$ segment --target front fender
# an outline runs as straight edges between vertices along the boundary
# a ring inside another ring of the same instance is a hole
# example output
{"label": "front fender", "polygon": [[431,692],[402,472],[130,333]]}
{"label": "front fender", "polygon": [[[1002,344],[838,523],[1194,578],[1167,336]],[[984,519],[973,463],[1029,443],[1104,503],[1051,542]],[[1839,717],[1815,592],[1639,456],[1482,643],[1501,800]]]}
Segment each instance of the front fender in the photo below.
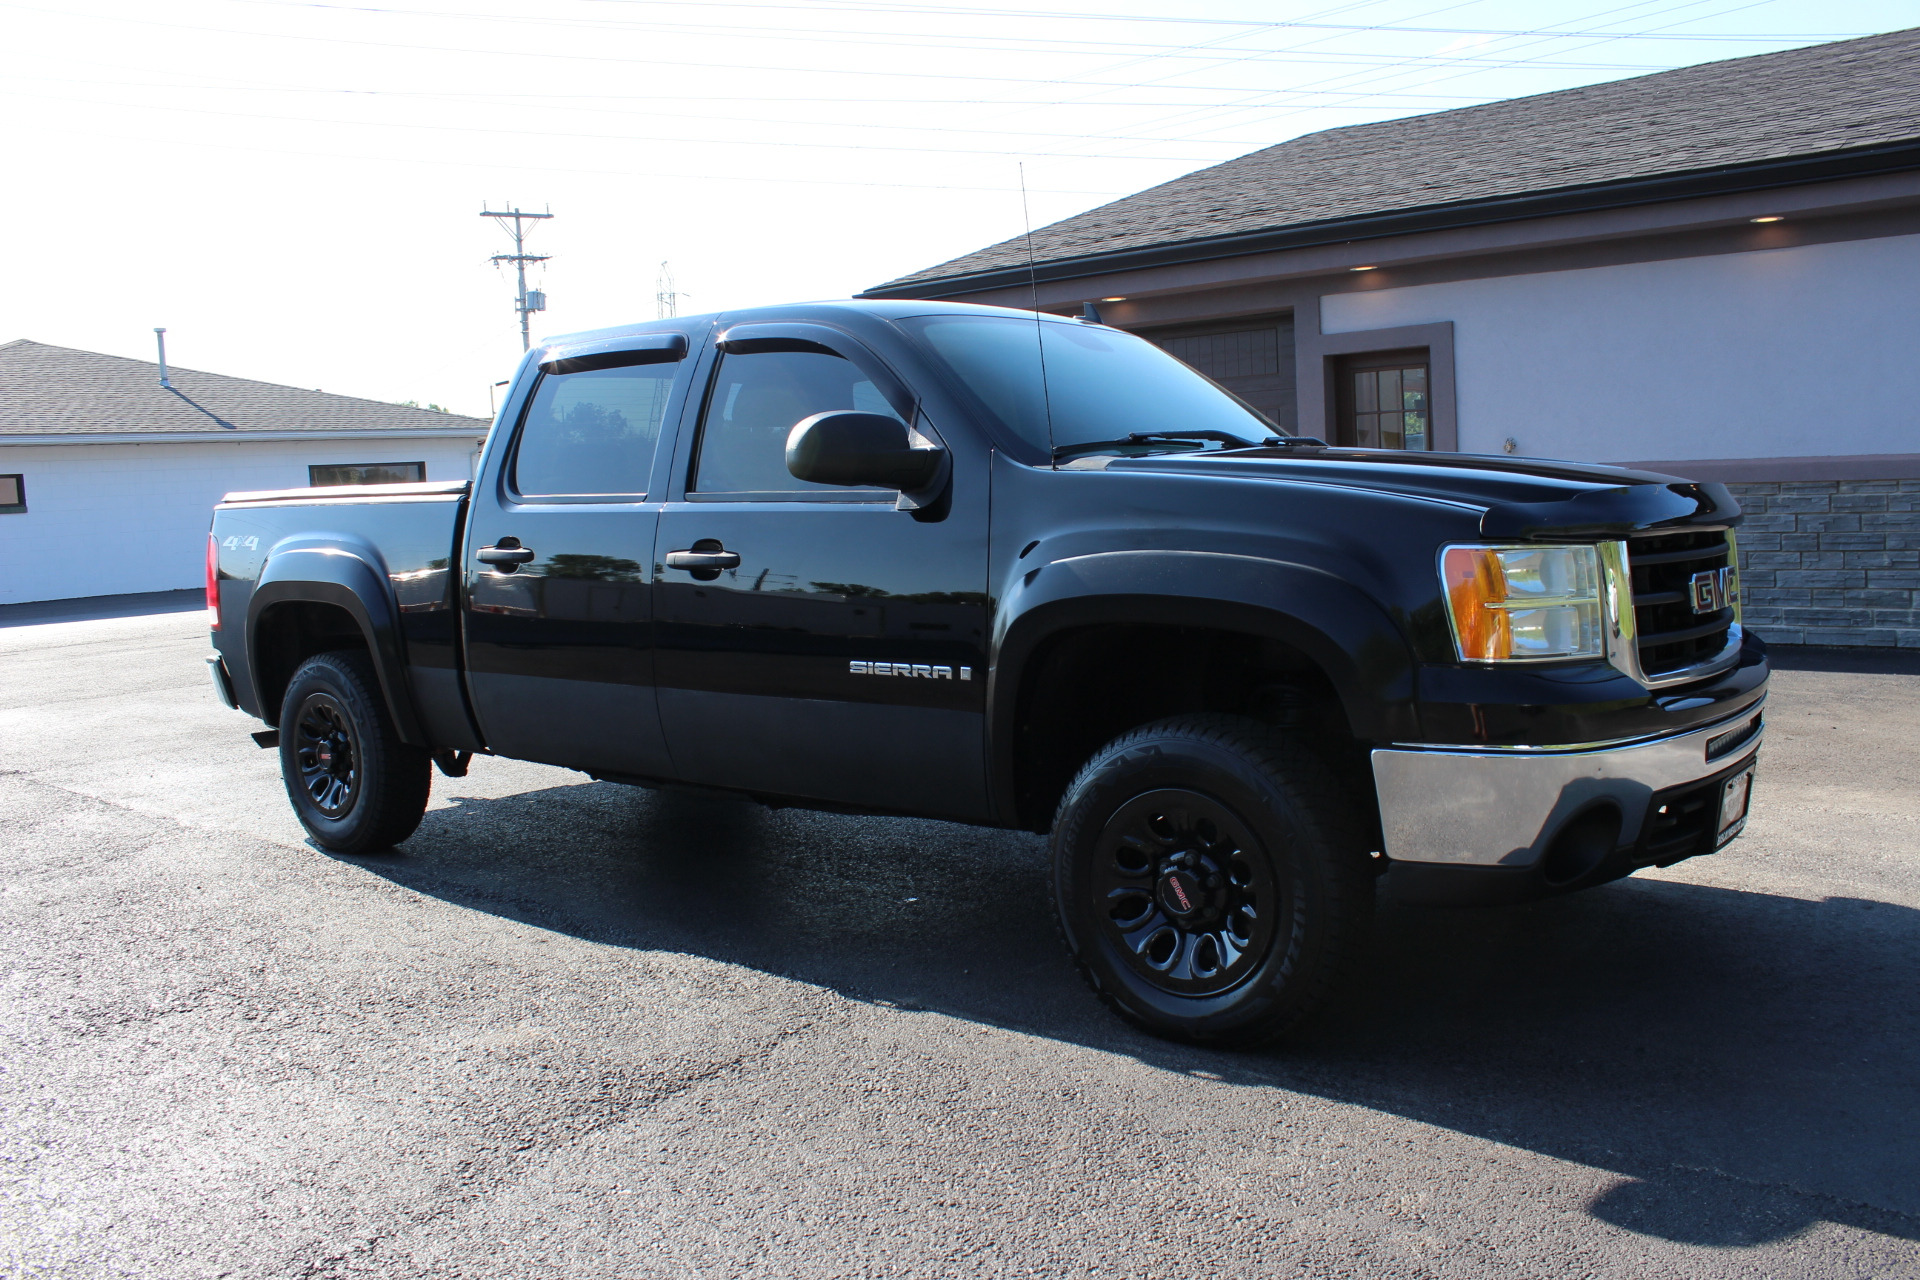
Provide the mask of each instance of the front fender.
{"label": "front fender", "polygon": [[365,639],[388,711],[403,741],[417,745],[426,745],[405,675],[405,646],[390,585],[377,550],[358,539],[300,536],[276,544],[269,552],[261,577],[250,597],[247,620],[249,676],[256,691],[264,688],[260,666],[259,621],[272,606],[288,602],[307,602],[339,606],[353,618]]}
{"label": "front fender", "polygon": [[1414,741],[1418,731],[1413,656],[1404,634],[1378,602],[1342,578],[1311,566],[1231,553],[1160,550],[1122,550],[1065,558],[1025,572],[1006,591],[996,612],[993,658],[988,675],[988,729],[996,796],[1013,796],[1014,734],[1022,673],[1043,641],[1071,628],[1114,623],[1141,623],[1215,628],[1276,639],[1297,648],[1321,668],[1338,694],[1351,732],[1359,742]]}

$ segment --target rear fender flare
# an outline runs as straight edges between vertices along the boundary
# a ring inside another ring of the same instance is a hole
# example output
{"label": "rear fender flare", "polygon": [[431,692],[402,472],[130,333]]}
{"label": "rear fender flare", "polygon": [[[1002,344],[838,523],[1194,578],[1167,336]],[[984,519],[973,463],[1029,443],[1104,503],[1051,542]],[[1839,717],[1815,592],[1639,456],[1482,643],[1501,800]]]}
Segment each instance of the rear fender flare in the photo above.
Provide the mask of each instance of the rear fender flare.
{"label": "rear fender flare", "polygon": [[371,654],[385,703],[402,740],[415,745],[426,745],[405,679],[405,650],[390,585],[377,550],[360,539],[320,538],[304,535],[282,541],[271,549],[248,606],[247,629],[250,674],[255,690],[262,690],[258,636],[261,619],[275,605],[291,602],[327,604],[340,607],[354,619]]}
{"label": "rear fender flare", "polygon": [[1030,659],[1047,639],[1068,630],[1103,624],[1155,624],[1213,628],[1277,639],[1299,650],[1320,667],[1334,687],[1354,738],[1365,743],[1417,738],[1414,657],[1404,634],[1378,602],[1344,579],[1312,566],[1228,553],[1173,551],[1115,551],[1057,560],[1023,574],[1006,593],[996,614],[994,656],[987,687],[989,767],[997,809],[1015,804],[1015,749],[1021,687]]}

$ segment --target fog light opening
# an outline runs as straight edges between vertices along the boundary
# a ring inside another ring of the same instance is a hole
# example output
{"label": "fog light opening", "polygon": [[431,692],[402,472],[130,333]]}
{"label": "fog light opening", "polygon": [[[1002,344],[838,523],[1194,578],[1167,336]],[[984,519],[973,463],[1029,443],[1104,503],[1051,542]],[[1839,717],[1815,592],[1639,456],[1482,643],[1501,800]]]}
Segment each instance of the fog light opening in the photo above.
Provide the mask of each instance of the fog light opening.
{"label": "fog light opening", "polygon": [[1549,846],[1540,863],[1542,877],[1547,884],[1558,887],[1573,883],[1595,872],[1612,852],[1618,843],[1622,822],[1620,811],[1612,805],[1600,805],[1584,811],[1565,823]]}

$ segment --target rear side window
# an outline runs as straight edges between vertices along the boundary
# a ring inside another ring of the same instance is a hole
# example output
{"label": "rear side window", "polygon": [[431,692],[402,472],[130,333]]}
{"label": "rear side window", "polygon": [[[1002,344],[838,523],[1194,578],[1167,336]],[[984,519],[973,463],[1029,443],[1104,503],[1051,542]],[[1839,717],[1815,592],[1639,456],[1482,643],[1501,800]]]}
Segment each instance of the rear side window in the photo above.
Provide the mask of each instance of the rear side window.
{"label": "rear side window", "polygon": [[881,391],[853,363],[841,357],[817,352],[730,353],[724,357],[704,415],[693,490],[710,493],[770,493],[828,490],[852,497],[846,488],[798,480],[785,467],[786,442],[793,426],[810,415],[837,410],[855,410],[899,418]]}
{"label": "rear side window", "polygon": [[678,364],[652,363],[542,376],[521,425],[513,466],[513,489],[522,496],[644,496]]}

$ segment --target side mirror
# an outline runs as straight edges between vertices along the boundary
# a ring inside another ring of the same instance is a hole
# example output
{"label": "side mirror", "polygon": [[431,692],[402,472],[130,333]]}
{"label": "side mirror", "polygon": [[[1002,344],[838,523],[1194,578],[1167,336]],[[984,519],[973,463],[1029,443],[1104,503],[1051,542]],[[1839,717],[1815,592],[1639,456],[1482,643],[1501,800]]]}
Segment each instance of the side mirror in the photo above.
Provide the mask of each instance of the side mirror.
{"label": "side mirror", "polygon": [[785,458],[789,472],[798,479],[817,483],[908,491],[925,488],[938,477],[947,454],[943,448],[913,448],[906,425],[897,419],[881,415],[845,410],[816,414],[797,423],[789,434]]}

